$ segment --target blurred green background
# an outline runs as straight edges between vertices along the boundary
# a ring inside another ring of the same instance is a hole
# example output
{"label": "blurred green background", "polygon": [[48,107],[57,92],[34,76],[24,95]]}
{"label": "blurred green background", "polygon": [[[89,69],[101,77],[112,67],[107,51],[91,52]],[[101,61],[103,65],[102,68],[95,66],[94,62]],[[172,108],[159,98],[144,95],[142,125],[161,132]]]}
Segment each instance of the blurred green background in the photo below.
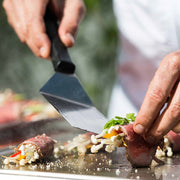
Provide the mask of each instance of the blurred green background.
{"label": "blurred green background", "polygon": [[[77,67],[76,72],[90,97],[97,108],[106,115],[111,92],[115,77],[116,67],[117,35],[117,29],[112,7],[112,1],[106,0],[98,0],[94,1],[90,0],[84,0],[87,10],[86,15],[79,28],[75,46],[69,50],[71,56]],[[2,6],[2,0],[0,0],[1,5],[0,8],[0,90],[10,88],[19,93],[24,93],[29,98],[42,98],[38,91],[54,72],[51,63],[48,61],[40,59],[34,56],[27,46],[21,43],[11,27],[8,24],[6,15]]]}

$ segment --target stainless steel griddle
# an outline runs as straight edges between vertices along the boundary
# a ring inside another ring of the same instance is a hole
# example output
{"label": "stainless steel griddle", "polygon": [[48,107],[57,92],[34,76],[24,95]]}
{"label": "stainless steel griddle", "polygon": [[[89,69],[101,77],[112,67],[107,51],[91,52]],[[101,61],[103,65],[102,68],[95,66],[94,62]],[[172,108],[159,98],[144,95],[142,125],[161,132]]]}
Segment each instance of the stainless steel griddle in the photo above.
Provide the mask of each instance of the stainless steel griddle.
{"label": "stainless steel griddle", "polygon": [[[6,166],[2,163],[3,158],[0,158],[0,179],[11,178],[17,178],[20,180],[25,178],[28,179],[39,179],[37,180],[46,179],[89,179],[94,179],[98,180],[103,179],[134,179],[155,180],[153,179],[166,180],[173,179],[180,180],[180,154],[173,155],[173,158],[163,158],[165,165],[158,166],[158,165],[154,163],[151,168],[132,168],[130,164],[126,158],[125,149],[120,147],[118,150],[110,154],[105,152],[101,152],[97,154],[88,154],[84,157],[79,157],[76,153],[68,154],[61,153],[56,157],[51,157],[44,162],[23,167],[18,167],[14,165]],[[5,142],[12,144],[16,144],[18,140],[23,140],[30,137],[30,136],[34,136],[43,132],[60,142],[60,144],[67,141],[72,139],[75,136],[85,132],[71,127],[67,122],[62,119],[57,120],[45,120],[22,125],[17,126],[15,125],[11,125],[11,128],[7,129],[6,136],[4,136],[4,143],[1,138],[0,144],[2,145],[0,149],[0,156],[4,155],[8,155],[12,153],[12,147],[6,144]],[[10,138],[11,137],[18,137],[12,139],[11,143],[9,138],[6,142],[6,137]],[[2,133],[2,129],[0,132],[0,138]]]}

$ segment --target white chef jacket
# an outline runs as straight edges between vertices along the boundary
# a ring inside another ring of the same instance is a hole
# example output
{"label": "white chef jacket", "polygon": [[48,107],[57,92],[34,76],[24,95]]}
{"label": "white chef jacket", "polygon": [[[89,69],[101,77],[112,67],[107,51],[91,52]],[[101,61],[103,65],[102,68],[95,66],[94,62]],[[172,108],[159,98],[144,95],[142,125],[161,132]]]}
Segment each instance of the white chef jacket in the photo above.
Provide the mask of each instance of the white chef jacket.
{"label": "white chef jacket", "polygon": [[113,3],[114,10],[120,35],[120,48],[118,52],[118,61],[119,63],[117,80],[113,90],[109,108],[109,119],[117,115],[123,116],[127,113],[135,112],[137,114],[143,100],[149,84],[156,70],[164,56],[171,52],[178,50],[180,41],[180,0],[114,0]]}

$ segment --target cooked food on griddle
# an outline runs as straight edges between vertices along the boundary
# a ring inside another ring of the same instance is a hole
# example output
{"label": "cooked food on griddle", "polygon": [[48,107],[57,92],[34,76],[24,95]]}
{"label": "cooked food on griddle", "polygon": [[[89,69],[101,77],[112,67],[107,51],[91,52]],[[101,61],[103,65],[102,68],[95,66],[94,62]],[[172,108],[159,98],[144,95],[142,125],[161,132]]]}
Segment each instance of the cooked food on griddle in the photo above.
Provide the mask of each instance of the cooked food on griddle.
{"label": "cooked food on griddle", "polygon": [[129,114],[128,113],[127,118],[115,117],[115,119],[112,119],[106,123],[102,132],[100,133],[102,134],[97,134],[91,133],[81,134],[73,139],[73,140],[68,142],[63,148],[67,151],[70,151],[74,149],[75,148],[77,148],[79,154],[84,155],[88,149],[93,153],[97,153],[100,149],[103,149],[108,152],[112,152],[116,147],[120,147],[124,142],[122,137],[124,137],[124,133],[118,133],[119,131],[119,127],[115,125],[123,125],[132,122],[132,118],[134,118],[134,114]]}
{"label": "cooked food on griddle", "polygon": [[169,143],[172,148],[173,152],[179,152],[180,150],[180,133],[176,133],[172,131],[171,131],[164,137],[168,139],[166,140],[170,142]]}
{"label": "cooked food on griddle", "polygon": [[176,136],[171,132],[163,139],[158,144],[154,145],[147,143],[142,136],[135,133],[133,129],[133,123],[135,119],[135,115],[132,113],[126,115],[126,118],[116,117],[106,123],[103,130],[101,134],[90,134],[88,133],[80,135],[76,137],[71,141],[70,141],[63,147],[66,151],[70,151],[76,149],[79,155],[84,155],[89,149],[91,153],[98,153],[99,150],[104,150],[110,153],[119,147],[125,147],[126,149],[127,157],[133,166],[139,167],[143,167],[151,165],[152,160],[154,160],[158,163],[164,163],[157,158],[160,156],[167,156],[171,157],[173,154],[172,148],[177,151],[177,149],[180,150],[180,143],[178,143],[172,147],[176,138],[176,141],[180,139],[180,135],[176,134]]}
{"label": "cooked food on griddle", "polygon": [[55,109],[48,103],[38,100],[32,100],[26,99],[24,95],[15,93],[12,90],[8,89],[3,92],[0,93],[0,124],[4,124],[12,122],[21,121],[34,121],[38,120],[51,118],[55,118],[59,117],[59,115]]}
{"label": "cooked food on griddle", "polygon": [[[88,149],[92,147],[91,138],[92,135],[97,135],[94,133],[84,133],[86,134],[81,134],[73,138],[73,141],[69,141],[65,146],[61,146],[62,149],[66,151],[68,151],[77,150],[79,155],[85,155],[85,153],[86,153]],[[58,149],[57,152],[58,154]]]}
{"label": "cooked food on griddle", "polygon": [[12,155],[8,157],[4,157],[4,164],[12,164],[10,163],[16,164],[22,166],[27,165],[25,164],[30,164],[37,161],[38,160],[42,160],[47,158],[53,154],[54,146],[54,145],[56,142],[56,141],[44,134],[42,134],[24,141],[15,149],[15,153]]}
{"label": "cooked food on griddle", "polygon": [[133,124],[129,124],[127,125],[121,126],[121,129],[124,133],[125,134],[124,139],[126,147],[126,151],[128,160],[131,162],[132,166],[139,167],[145,167],[150,165],[152,161],[153,160],[154,160],[158,163],[162,163],[163,162],[156,158],[155,156],[156,150],[158,146],[161,142],[157,143],[159,144],[154,145],[147,143],[142,136],[135,133],[133,129]]}

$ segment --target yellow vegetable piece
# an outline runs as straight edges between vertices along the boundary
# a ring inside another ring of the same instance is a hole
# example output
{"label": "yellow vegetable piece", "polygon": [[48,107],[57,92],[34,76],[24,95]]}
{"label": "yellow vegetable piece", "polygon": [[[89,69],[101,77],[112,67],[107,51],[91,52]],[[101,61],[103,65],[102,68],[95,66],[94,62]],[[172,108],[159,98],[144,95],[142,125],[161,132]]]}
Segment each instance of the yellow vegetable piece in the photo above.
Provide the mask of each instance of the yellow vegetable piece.
{"label": "yellow vegetable piece", "polygon": [[113,136],[115,136],[119,134],[117,132],[112,130],[110,134],[108,133],[103,136],[103,138],[105,138],[109,139]]}
{"label": "yellow vegetable piece", "polygon": [[26,157],[26,155],[20,155],[18,159],[20,162],[21,159],[25,159]]}

